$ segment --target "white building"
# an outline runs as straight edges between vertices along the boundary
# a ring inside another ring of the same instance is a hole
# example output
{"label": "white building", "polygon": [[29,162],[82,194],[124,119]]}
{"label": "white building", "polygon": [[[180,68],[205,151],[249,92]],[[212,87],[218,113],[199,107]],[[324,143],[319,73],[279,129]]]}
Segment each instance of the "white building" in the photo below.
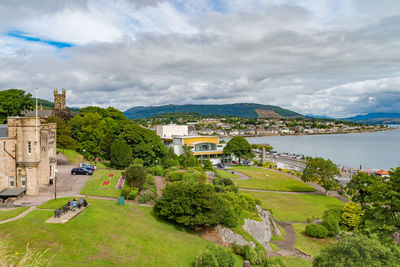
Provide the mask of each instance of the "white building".
{"label": "white building", "polygon": [[169,138],[169,139],[173,137],[173,135],[186,136],[188,135],[188,126],[186,125],[179,125],[171,124],[169,125],[157,125],[156,128],[156,134],[160,136],[162,138]]}

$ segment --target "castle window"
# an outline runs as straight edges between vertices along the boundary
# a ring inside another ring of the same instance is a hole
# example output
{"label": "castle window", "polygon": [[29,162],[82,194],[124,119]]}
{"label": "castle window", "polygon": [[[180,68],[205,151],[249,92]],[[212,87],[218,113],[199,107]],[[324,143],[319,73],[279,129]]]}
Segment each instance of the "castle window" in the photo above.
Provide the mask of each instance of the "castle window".
{"label": "castle window", "polygon": [[21,186],[24,187],[26,186],[26,176],[22,176],[20,177],[21,181]]}
{"label": "castle window", "polygon": [[29,154],[33,153],[32,152],[32,146],[30,141],[28,141],[28,147],[27,145],[28,153]]}
{"label": "castle window", "polygon": [[49,173],[50,175],[49,176],[50,178],[53,177],[53,169],[51,164],[50,167]]}
{"label": "castle window", "polygon": [[15,186],[14,181],[14,176],[9,176],[9,187],[13,188]]}

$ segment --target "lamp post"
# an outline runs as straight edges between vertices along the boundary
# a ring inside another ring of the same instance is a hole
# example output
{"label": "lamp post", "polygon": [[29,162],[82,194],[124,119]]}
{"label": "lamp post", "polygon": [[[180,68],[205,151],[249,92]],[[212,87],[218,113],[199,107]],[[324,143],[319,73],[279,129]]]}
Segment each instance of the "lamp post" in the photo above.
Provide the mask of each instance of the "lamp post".
{"label": "lamp post", "polygon": [[59,170],[55,169],[54,185],[54,199],[57,199],[57,189],[56,185],[57,181],[57,171]]}
{"label": "lamp post", "polygon": [[270,175],[266,174],[266,181],[267,185],[266,186],[266,190],[268,190],[268,180],[269,176]]}

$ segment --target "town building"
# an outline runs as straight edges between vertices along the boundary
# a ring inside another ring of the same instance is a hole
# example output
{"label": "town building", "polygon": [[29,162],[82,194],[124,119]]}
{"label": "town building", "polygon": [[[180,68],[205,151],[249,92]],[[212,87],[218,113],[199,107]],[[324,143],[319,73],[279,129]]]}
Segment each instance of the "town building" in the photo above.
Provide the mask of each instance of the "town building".
{"label": "town building", "polygon": [[7,117],[7,125],[0,125],[0,197],[4,198],[15,196],[19,196],[26,193],[26,195],[38,195],[40,187],[44,187],[50,184],[54,178],[57,165],[56,158],[56,123],[46,123],[46,118],[32,117]]}
{"label": "town building", "polygon": [[223,151],[225,144],[219,144],[219,136],[197,136],[189,135],[187,125],[156,125],[156,134],[160,136],[163,143],[168,147],[173,147],[175,154],[180,155],[184,153],[184,146],[188,146],[191,150],[194,156],[199,160],[205,160],[209,159],[213,164],[220,162],[224,162],[225,157]]}

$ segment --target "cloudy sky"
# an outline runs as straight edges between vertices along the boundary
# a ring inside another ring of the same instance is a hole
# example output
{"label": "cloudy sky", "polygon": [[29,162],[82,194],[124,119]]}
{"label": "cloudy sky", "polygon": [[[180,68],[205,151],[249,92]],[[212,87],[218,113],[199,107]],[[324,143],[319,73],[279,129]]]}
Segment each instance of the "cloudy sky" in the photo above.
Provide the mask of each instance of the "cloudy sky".
{"label": "cloudy sky", "polygon": [[302,113],[340,117],[371,112],[400,112],[400,0],[178,0],[174,1],[164,0],[0,0],[0,89],[20,88],[32,93],[37,86],[41,98],[52,100],[52,88],[67,88],[67,105],[81,107],[86,105],[113,106],[123,110],[136,106],[199,103],[219,104],[245,102],[276,105]]}

